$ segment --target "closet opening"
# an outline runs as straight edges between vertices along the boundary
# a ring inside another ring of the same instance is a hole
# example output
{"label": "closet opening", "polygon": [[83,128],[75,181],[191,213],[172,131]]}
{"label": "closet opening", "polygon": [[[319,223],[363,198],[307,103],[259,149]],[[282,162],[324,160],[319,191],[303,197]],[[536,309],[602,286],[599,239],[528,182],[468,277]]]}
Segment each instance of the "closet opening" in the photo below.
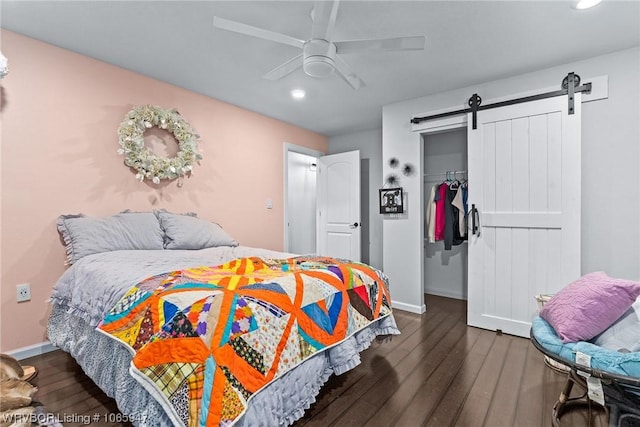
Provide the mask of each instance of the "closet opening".
{"label": "closet opening", "polygon": [[316,171],[318,158],[324,155],[324,153],[285,142],[284,147],[284,251],[299,254],[314,254],[317,250],[316,198],[317,180]]}
{"label": "closet opening", "polygon": [[[467,199],[465,192],[469,191],[469,183],[467,179],[467,127],[464,126],[449,130],[422,134],[423,152],[423,187],[425,204],[424,209],[424,232],[423,293],[465,300],[468,294],[468,237],[470,224],[466,223],[467,216],[464,211],[464,206],[460,209],[454,206],[463,206]],[[446,207],[446,198],[454,202]],[[472,208],[468,205],[467,212]]]}

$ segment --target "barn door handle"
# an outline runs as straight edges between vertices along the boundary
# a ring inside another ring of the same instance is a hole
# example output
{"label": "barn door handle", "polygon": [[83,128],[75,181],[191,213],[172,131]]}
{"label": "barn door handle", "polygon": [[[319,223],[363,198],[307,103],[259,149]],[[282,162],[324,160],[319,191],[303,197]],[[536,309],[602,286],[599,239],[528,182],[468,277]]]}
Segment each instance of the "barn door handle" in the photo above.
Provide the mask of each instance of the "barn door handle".
{"label": "barn door handle", "polygon": [[470,215],[471,214],[472,225],[471,228],[472,235],[475,235],[476,226],[475,219],[475,204],[472,204]]}
{"label": "barn door handle", "polygon": [[351,223],[349,227],[352,229],[358,228],[361,225],[357,222],[354,222],[352,225]]}
{"label": "barn door handle", "polygon": [[479,222],[480,224],[479,216],[479,212],[477,208],[476,209],[475,204],[472,204],[471,214],[472,218],[472,235],[479,235]]}

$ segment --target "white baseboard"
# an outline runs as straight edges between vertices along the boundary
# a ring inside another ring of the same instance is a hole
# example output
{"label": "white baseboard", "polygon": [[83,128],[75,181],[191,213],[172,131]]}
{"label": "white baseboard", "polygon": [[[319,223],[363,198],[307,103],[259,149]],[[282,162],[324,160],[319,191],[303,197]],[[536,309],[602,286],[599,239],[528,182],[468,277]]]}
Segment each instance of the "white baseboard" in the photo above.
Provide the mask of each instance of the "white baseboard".
{"label": "white baseboard", "polygon": [[52,344],[48,341],[46,341],[41,343],[19,348],[11,351],[5,352],[18,360],[22,360],[31,357],[41,355],[58,349]]}
{"label": "white baseboard", "polygon": [[467,297],[458,292],[453,292],[448,290],[436,289],[430,289],[425,288],[424,291],[425,294],[429,294],[444,297],[456,299],[461,300],[467,300]]}
{"label": "white baseboard", "polygon": [[407,304],[400,302],[396,301],[392,301],[392,305],[393,309],[397,309],[399,310],[411,312],[411,313],[422,314],[427,311],[426,310],[426,306],[427,305],[423,304],[420,306],[412,304]]}

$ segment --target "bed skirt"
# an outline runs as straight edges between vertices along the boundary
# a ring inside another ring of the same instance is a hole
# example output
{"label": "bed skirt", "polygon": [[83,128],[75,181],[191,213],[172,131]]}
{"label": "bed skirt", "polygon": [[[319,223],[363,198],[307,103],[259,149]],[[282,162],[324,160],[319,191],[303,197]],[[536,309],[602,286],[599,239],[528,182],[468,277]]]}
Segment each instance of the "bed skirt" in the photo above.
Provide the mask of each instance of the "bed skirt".
{"label": "bed skirt", "polygon": [[[52,344],[71,354],[84,371],[108,396],[116,400],[119,410],[138,426],[172,426],[171,422],[162,407],[129,373],[132,355],[125,346],[101,333],[83,319],[71,313],[66,306],[54,304],[48,323],[48,337]],[[360,352],[368,348],[376,337],[382,340],[400,333],[391,314],[359,331],[345,341],[310,358],[265,387],[253,396],[245,414],[236,422],[236,426],[287,426],[299,419],[315,400],[321,388],[332,374],[339,375],[357,366],[360,362]]]}

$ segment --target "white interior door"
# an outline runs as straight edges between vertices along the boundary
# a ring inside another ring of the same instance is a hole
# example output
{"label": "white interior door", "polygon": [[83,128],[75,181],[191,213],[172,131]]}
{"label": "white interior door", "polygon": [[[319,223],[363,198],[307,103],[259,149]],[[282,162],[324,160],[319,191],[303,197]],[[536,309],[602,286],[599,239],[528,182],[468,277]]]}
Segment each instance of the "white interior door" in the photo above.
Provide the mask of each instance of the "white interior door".
{"label": "white interior door", "polygon": [[477,131],[468,126],[469,208],[474,204],[478,211],[476,218],[478,233],[469,237],[468,306],[468,325],[528,337],[532,320],[536,312],[535,294],[554,293],[580,275],[580,189],[581,93],[575,96],[575,113],[569,116],[567,96],[562,96],[477,112]]}
{"label": "white interior door", "polygon": [[342,258],[360,262],[361,253],[360,200],[360,158],[359,151],[353,151],[325,156],[318,158],[317,193],[317,220],[318,234],[317,238],[318,250],[318,255]]}

